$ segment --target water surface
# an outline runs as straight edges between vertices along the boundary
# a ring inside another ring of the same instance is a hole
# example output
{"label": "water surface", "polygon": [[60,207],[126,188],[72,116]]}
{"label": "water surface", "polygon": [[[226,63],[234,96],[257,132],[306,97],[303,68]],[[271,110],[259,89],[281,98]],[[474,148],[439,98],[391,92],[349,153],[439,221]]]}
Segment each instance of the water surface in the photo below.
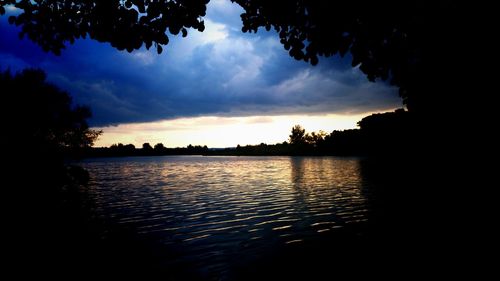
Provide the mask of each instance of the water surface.
{"label": "water surface", "polygon": [[333,245],[341,245],[346,235],[356,237],[364,234],[364,226],[370,223],[369,185],[361,175],[360,159],[354,158],[318,157],[229,157],[168,156],[162,157],[108,158],[86,160],[82,165],[91,175],[89,193],[93,214],[105,225],[99,234],[104,239],[113,234],[110,229],[132,233],[135,241],[142,241],[155,252],[155,266],[164,270],[173,280],[188,276],[203,279],[233,279],[260,267],[265,267],[294,256],[307,261],[308,257],[303,256]]}

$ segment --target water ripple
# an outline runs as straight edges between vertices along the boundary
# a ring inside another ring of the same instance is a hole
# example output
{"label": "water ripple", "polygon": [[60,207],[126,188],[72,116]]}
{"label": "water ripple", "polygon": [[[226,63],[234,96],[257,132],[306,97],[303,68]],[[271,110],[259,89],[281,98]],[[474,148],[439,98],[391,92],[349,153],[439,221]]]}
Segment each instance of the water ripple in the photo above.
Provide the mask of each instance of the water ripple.
{"label": "water ripple", "polygon": [[235,253],[255,255],[269,247],[303,243],[310,239],[337,231],[347,224],[367,222],[369,210],[363,189],[358,160],[329,157],[320,158],[290,157],[154,157],[145,158],[95,159],[84,162],[83,167],[90,171],[91,179],[89,190],[92,197],[97,217],[110,223],[134,229],[137,234],[154,243],[181,247],[179,259],[168,263],[175,263],[189,260],[204,267],[207,272],[226,270],[221,258]]}

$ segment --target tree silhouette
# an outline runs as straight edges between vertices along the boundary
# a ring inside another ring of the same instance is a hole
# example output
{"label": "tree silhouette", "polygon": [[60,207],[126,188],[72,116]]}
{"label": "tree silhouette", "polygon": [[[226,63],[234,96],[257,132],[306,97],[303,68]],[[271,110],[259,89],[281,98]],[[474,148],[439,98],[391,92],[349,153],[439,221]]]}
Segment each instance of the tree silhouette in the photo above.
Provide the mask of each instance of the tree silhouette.
{"label": "tree silhouette", "polygon": [[[33,268],[58,269],[53,272],[61,272],[74,263],[79,255],[73,241],[80,241],[82,231],[78,224],[81,204],[84,199],[79,190],[89,179],[89,174],[83,169],[73,165],[67,160],[83,154],[93,143],[101,132],[89,129],[86,119],[91,116],[89,108],[72,104],[70,95],[47,82],[45,73],[40,70],[29,69],[13,74],[9,71],[0,72],[2,108],[0,115],[3,133],[1,138],[4,179],[7,184],[3,186],[1,191],[3,200],[2,205],[8,217],[7,221],[2,217],[6,228],[14,230],[8,234],[12,249],[6,249],[7,255],[25,259],[28,252],[37,263],[26,262]],[[39,237],[44,243],[33,242],[29,239],[29,235]],[[37,254],[51,252],[51,257]]]}
{"label": "tree silhouette", "polygon": [[153,148],[149,143],[145,142],[147,143],[143,143],[141,151],[142,156],[143,155],[152,155],[154,151],[153,152]]}
{"label": "tree silhouette", "polygon": [[162,143],[157,143],[154,147],[154,149],[160,151],[166,148],[164,146]]}
{"label": "tree silhouette", "polygon": [[91,115],[90,108],[82,106],[73,106],[69,94],[46,82],[46,74],[41,70],[27,69],[13,75],[8,70],[0,74],[0,85],[2,85],[2,98],[5,105],[1,114],[5,129],[9,134],[6,139],[10,147],[22,147],[22,150],[13,153],[23,152],[29,155],[38,155],[56,161],[60,161],[63,155],[79,153],[86,148],[90,147],[101,133],[100,131],[90,130],[86,121]]}
{"label": "tree silhouette", "polygon": [[73,1],[55,0],[34,1],[26,0],[0,0],[0,14],[5,14],[5,5],[12,5],[24,11],[21,15],[9,17],[9,22],[22,27],[21,37],[25,35],[31,40],[40,45],[45,51],[50,51],[59,55],[66,42],[73,43],[76,39],[89,37],[100,42],[108,42],[117,49],[130,51],[140,48],[144,43],[148,50],[154,44],[159,54],[163,50],[162,45],[168,44],[169,40],[166,30],[175,35],[182,33],[183,37],[187,36],[187,28],[193,28],[203,32],[205,27],[202,18],[206,12],[206,5],[210,0],[177,0],[173,1],[141,0],[77,0]]}
{"label": "tree silhouette", "polygon": [[167,149],[166,148],[163,144],[164,143],[157,143],[154,147],[154,152],[157,154],[165,154]]}
{"label": "tree silhouette", "polygon": [[[436,1],[394,1],[390,0],[378,1],[336,1],[290,0],[269,1],[261,0],[231,0],[241,5],[245,9],[245,13],[241,15],[244,32],[257,32],[260,26],[269,31],[272,27],[278,32],[281,42],[292,57],[309,62],[314,65],[318,63],[318,56],[344,55],[350,53],[352,57],[352,66],[358,66],[367,76],[370,81],[377,79],[388,80],[400,88],[400,96],[411,111],[439,111],[453,99],[447,99],[455,93],[449,88],[456,83],[456,79],[461,70],[455,68],[457,56],[465,42],[464,33],[468,25],[461,6],[453,1],[440,0]],[[434,103],[438,103],[435,108],[431,108]]]}
{"label": "tree silhouette", "polygon": [[306,144],[306,137],[305,130],[302,126],[298,125],[295,125],[293,128],[292,126],[291,135],[289,135],[289,140],[290,144],[295,145],[302,145]]}
{"label": "tree silhouette", "polygon": [[306,137],[306,142],[316,148],[316,147],[321,146],[322,143],[327,135],[327,133],[321,130],[318,132],[311,132],[310,134],[306,134],[305,139]]}

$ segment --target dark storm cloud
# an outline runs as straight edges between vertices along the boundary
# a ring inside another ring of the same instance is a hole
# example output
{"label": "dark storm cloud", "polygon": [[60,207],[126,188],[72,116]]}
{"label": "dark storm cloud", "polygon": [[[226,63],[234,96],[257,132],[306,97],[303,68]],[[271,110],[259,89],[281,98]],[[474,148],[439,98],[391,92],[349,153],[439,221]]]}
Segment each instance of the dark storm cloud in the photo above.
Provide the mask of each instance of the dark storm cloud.
{"label": "dark storm cloud", "polygon": [[215,1],[209,7],[206,23],[207,28],[203,34],[191,30],[187,38],[172,37],[162,56],[144,49],[131,53],[117,51],[107,44],[81,39],[66,49],[60,57],[45,53],[28,40],[19,40],[16,28],[7,24],[5,17],[0,19],[0,67],[17,70],[28,66],[41,68],[47,71],[49,80],[71,93],[77,103],[90,105],[94,114],[91,123],[99,126],[122,123],[143,122],[182,117],[210,115],[227,116],[241,116],[309,113],[359,113],[395,107],[401,105],[396,90],[382,83],[370,83],[359,70],[350,68],[350,57],[343,59],[323,59],[318,66],[314,67],[290,58],[273,33],[260,30],[257,34],[241,34],[240,10],[228,1]]}

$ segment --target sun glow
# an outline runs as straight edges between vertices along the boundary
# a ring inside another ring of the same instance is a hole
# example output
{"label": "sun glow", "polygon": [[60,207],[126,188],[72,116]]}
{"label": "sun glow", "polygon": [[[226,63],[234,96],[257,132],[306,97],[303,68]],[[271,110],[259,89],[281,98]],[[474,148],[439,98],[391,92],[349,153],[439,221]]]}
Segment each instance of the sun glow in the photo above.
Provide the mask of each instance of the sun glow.
{"label": "sun glow", "polygon": [[271,144],[280,143],[288,139],[292,126],[299,124],[309,132],[322,130],[328,132],[335,130],[351,129],[357,127],[356,123],[369,113],[355,115],[343,115],[333,114],[304,116],[300,115],[265,116],[237,117],[205,117],[183,118],[145,123],[122,124],[117,126],[104,127],[95,129],[102,129],[104,133],[96,143],[95,147],[108,146],[116,143],[133,144],[137,147],[141,147],[143,143],[148,142],[153,145],[157,143],[162,143],[168,147],[183,147],[189,145],[206,145],[210,147],[234,147],[238,145],[257,144],[264,143]]}

